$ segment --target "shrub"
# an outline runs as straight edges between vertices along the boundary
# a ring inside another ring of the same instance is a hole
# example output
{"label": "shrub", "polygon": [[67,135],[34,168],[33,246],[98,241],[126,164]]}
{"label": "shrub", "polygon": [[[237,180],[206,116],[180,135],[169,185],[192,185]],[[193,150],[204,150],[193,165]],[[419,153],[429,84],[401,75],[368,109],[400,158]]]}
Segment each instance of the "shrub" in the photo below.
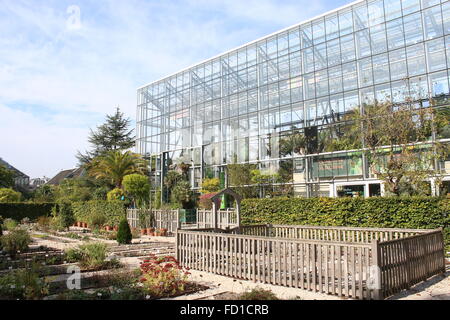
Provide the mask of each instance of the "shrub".
{"label": "shrub", "polygon": [[49,293],[49,287],[47,282],[39,277],[40,269],[37,264],[31,264],[31,266],[24,269],[15,270],[4,275],[5,276],[0,276],[0,299],[19,299],[34,300],[41,299]]}
{"label": "shrub", "polygon": [[0,209],[1,215],[5,218],[11,218],[20,221],[26,217],[31,220],[35,220],[42,216],[50,216],[55,203],[0,203]]}
{"label": "shrub", "polygon": [[120,222],[117,234],[117,242],[120,244],[130,244],[132,240],[132,234],[127,220],[125,219],[124,219]]}
{"label": "shrub", "polygon": [[18,226],[18,222],[13,219],[8,218],[4,220],[3,225],[5,228],[5,230],[13,230]]}
{"label": "shrub", "polygon": [[104,216],[105,218],[104,224],[111,226],[117,226],[120,222],[125,216],[125,209],[123,201],[113,201],[95,200],[85,202],[76,202],[72,203],[73,210],[76,221],[85,222],[92,222],[90,217],[97,216]]}
{"label": "shrub", "polygon": [[80,267],[86,269],[98,269],[103,267],[109,262],[106,261],[107,249],[107,245],[103,243],[96,242],[94,243],[89,243],[81,245],[76,248],[70,249],[66,251],[66,257],[67,261],[72,262],[79,262]]}
{"label": "shrub", "polygon": [[124,196],[124,194],[123,190],[119,188],[115,188],[107,193],[107,200],[110,201],[114,201],[121,200],[122,196]]}
{"label": "shrub", "polygon": [[263,223],[274,224],[312,225],[369,227],[434,229],[441,227],[445,229],[447,245],[450,241],[449,232],[447,231],[450,226],[450,199],[434,197],[376,197],[367,199],[361,198],[284,198],[262,199],[243,199],[241,207],[242,224],[259,224]]}
{"label": "shrub", "polygon": [[3,250],[12,255],[15,255],[16,253],[26,251],[28,247],[31,242],[31,238],[26,230],[20,229],[14,229],[7,234],[2,236],[0,239],[3,249]]}
{"label": "shrub", "polygon": [[124,177],[123,181],[123,185],[124,189],[134,200],[136,206],[140,208],[144,207],[149,202],[150,194],[150,185],[148,176],[137,174],[132,174]]}
{"label": "shrub", "polygon": [[13,189],[7,188],[0,188],[0,203],[8,203],[19,202],[21,198],[21,193],[19,192],[14,191]]}
{"label": "shrub", "polygon": [[39,217],[37,221],[37,229],[43,231],[48,231],[49,228],[52,220],[52,218],[45,216],[41,216],[43,217]]}
{"label": "shrub", "polygon": [[105,224],[106,220],[106,216],[103,214],[99,212],[93,212],[91,216],[89,217],[88,222],[91,226],[98,229],[99,228]]}
{"label": "shrub", "polygon": [[141,265],[142,276],[140,280],[146,293],[153,297],[157,297],[170,296],[179,293],[184,292],[189,272],[181,267],[176,259],[170,256],[162,257],[157,257],[153,255],[149,259],[144,261]]}
{"label": "shrub", "polygon": [[258,287],[256,287],[249,291],[247,291],[241,294],[238,298],[238,300],[279,300],[275,294],[272,291],[263,289]]}
{"label": "shrub", "polygon": [[61,226],[65,229],[68,229],[75,221],[75,220],[72,208],[71,203],[65,202],[63,202],[58,205],[59,210],[58,215],[60,218],[60,222]]}

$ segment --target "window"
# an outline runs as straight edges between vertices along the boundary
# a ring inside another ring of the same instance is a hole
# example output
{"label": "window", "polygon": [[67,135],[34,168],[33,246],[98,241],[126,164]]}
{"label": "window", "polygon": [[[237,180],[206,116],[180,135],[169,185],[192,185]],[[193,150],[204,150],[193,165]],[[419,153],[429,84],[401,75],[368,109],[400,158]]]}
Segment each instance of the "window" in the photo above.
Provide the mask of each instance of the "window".
{"label": "window", "polygon": [[421,19],[421,17],[420,13],[416,13],[403,18],[404,26],[405,39],[405,43],[406,45],[415,44],[421,41],[423,41],[422,24],[420,23]]}
{"label": "window", "polygon": [[344,63],[355,59],[355,44],[354,40],[353,35],[349,35],[340,38],[341,46],[341,55],[342,63]]}
{"label": "window", "polygon": [[389,81],[389,72],[388,55],[386,54],[383,54],[372,57],[373,61],[374,83],[381,83],[387,81]]}
{"label": "window", "polygon": [[384,4],[386,19],[386,21],[392,20],[401,17],[402,12],[401,7],[401,0],[384,0]]}
{"label": "window", "polygon": [[314,21],[312,25],[313,37],[313,41],[314,45],[316,45],[325,41],[325,27],[324,20],[322,19],[319,20],[321,21]]}
{"label": "window", "polygon": [[362,59],[358,61],[358,72],[359,86],[362,87],[370,85],[374,84],[373,83],[372,65],[372,61],[371,57],[367,57],[369,58]]}
{"label": "window", "polygon": [[349,90],[351,90],[357,88],[357,79],[358,81],[356,66],[356,62],[353,62],[342,65],[343,79],[344,91]]}
{"label": "window", "polygon": [[367,8],[366,4],[364,4],[354,8],[353,12],[354,24],[355,31],[357,31],[368,27],[368,15]]}
{"label": "window", "polygon": [[402,79],[407,77],[407,72],[406,53],[404,48],[389,52],[390,69],[391,79],[392,80],[397,80]]}
{"label": "window", "polygon": [[402,18],[401,18],[391,21],[386,24],[387,37],[388,49],[391,50],[402,47],[405,45],[403,23]]}
{"label": "window", "polygon": [[422,43],[420,44],[414,45],[406,48],[407,57],[408,71],[409,76],[413,76],[425,73],[426,71],[426,65],[424,49],[424,45]]}
{"label": "window", "polygon": [[370,28],[371,46],[372,50],[372,54],[376,54],[384,52],[388,51],[387,50],[386,35],[385,24],[381,24]]}
{"label": "window", "polygon": [[339,35],[339,27],[338,18],[336,14],[335,16],[327,17],[325,23],[326,33],[326,37],[327,41],[333,39],[337,38]]}
{"label": "window", "polygon": [[365,30],[359,31],[355,34],[355,38],[357,55],[358,59],[361,58],[368,56],[371,54],[370,41],[369,31],[370,30],[366,29]]}
{"label": "window", "polygon": [[384,11],[383,0],[376,0],[378,1],[369,2],[368,4],[369,24],[370,26],[374,26],[383,22],[384,20]]}
{"label": "window", "polygon": [[340,35],[341,37],[345,35],[349,34],[353,32],[353,20],[352,11],[343,11],[339,13],[339,25]]}
{"label": "window", "polygon": [[341,63],[340,47],[339,40],[340,39],[336,39],[331,41],[327,42],[327,50],[328,62],[328,66],[331,66],[336,65]]}
{"label": "window", "polygon": [[428,65],[428,72],[431,72],[447,68],[446,67],[446,63],[445,48],[443,38],[439,38],[441,39],[437,39],[430,41],[426,42],[425,46],[426,46],[427,57]]}
{"label": "window", "polygon": [[443,72],[434,73],[429,75],[429,80],[430,90],[432,94],[433,98],[434,97],[442,95],[450,93],[449,92],[448,78],[447,71],[443,71]]}
{"label": "window", "polygon": [[425,39],[432,39],[443,35],[442,23],[443,23],[441,14],[441,10],[439,6],[435,6],[437,7],[430,8],[423,11],[423,17],[424,31]]}
{"label": "window", "polygon": [[339,66],[334,67],[329,69],[328,72],[329,84],[329,88],[330,94],[338,93],[343,91],[342,76],[342,72],[340,64]]}

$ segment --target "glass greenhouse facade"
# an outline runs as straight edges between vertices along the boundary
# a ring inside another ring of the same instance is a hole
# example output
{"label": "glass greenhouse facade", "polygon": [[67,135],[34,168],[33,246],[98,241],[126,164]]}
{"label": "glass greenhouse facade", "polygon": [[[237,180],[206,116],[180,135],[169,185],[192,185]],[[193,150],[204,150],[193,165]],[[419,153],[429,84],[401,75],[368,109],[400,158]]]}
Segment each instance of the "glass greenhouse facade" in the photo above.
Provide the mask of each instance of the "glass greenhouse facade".
{"label": "glass greenhouse facade", "polygon": [[[383,186],[370,169],[363,153],[358,150],[341,150],[334,148],[287,148],[285,143],[294,137],[327,137],[327,133],[336,132],[345,126],[343,116],[351,110],[376,101],[390,100],[396,104],[409,99],[426,103],[432,96],[441,104],[447,103],[449,91],[450,41],[450,2],[435,0],[377,0],[373,1],[359,1],[247,44],[138,89],[137,124],[137,152],[151,159],[152,190],[161,188],[164,175],[172,165],[183,162],[189,164],[192,187],[198,189],[203,178],[219,177],[226,181],[227,164],[248,162],[265,174],[279,173],[280,178],[269,184],[262,194],[290,185],[290,192],[297,196],[375,196],[383,193]],[[440,168],[450,174],[450,161],[439,164]]]}

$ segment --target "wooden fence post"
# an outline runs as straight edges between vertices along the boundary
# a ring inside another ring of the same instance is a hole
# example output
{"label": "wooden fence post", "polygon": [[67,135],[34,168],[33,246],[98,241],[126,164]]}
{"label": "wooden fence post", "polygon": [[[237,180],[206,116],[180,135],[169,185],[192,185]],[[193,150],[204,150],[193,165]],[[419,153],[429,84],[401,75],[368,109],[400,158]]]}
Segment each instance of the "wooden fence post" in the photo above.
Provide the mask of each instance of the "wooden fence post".
{"label": "wooden fence post", "polygon": [[381,257],[380,253],[379,240],[373,240],[372,245],[372,263],[371,267],[372,269],[371,276],[375,278],[371,279],[373,280],[373,286],[374,284],[373,292],[373,296],[375,300],[381,300],[383,299],[381,278]]}

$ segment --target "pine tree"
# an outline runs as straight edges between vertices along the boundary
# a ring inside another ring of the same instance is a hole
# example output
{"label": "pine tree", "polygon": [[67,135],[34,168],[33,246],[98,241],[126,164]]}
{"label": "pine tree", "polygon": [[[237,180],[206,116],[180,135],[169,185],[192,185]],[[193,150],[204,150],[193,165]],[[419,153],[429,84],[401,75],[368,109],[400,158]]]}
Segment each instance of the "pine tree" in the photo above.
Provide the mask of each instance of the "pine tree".
{"label": "pine tree", "polygon": [[132,240],[132,234],[127,220],[125,219],[124,219],[120,222],[117,234],[117,242],[120,244],[131,244]]}
{"label": "pine tree", "polygon": [[131,122],[130,118],[125,118],[123,113],[120,110],[118,106],[114,115],[106,115],[106,122],[103,124],[97,127],[96,131],[91,130],[88,139],[89,143],[93,146],[92,151],[88,151],[84,154],[78,152],[77,157],[81,165],[89,164],[93,158],[103,154],[108,151],[115,150],[124,150],[134,147],[134,138],[133,133],[134,129],[128,130]]}

